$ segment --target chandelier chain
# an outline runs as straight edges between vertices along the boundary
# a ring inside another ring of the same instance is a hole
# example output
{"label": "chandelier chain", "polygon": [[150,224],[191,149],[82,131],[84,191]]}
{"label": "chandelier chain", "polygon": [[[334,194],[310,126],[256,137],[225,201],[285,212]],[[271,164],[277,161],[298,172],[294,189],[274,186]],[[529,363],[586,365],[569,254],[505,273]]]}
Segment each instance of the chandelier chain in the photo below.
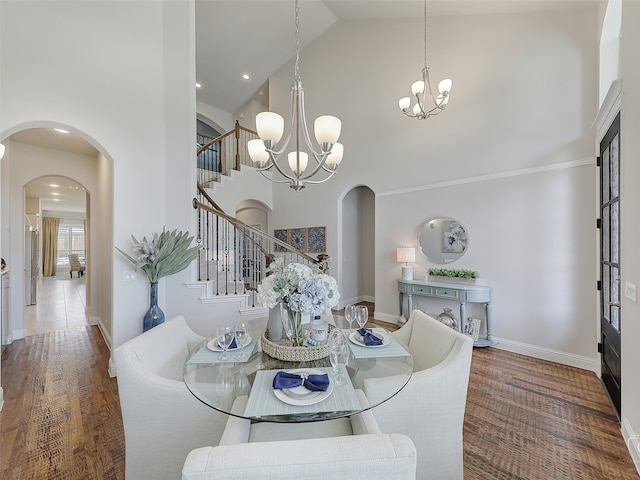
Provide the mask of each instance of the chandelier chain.
{"label": "chandelier chain", "polygon": [[299,55],[300,50],[299,29],[299,9],[298,0],[295,0],[295,43],[296,41],[295,47],[296,51],[294,75],[296,80],[300,80]]}
{"label": "chandelier chain", "polygon": [[424,3],[424,67],[427,68],[427,1],[425,0]]}

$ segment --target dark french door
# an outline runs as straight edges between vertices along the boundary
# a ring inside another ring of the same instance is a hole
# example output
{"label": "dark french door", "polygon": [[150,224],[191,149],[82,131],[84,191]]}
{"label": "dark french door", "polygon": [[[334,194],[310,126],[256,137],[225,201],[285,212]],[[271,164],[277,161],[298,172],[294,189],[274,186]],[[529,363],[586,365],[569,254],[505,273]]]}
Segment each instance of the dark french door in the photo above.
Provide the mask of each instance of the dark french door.
{"label": "dark french door", "polygon": [[620,115],[619,113],[600,144],[600,170],[601,198],[600,204],[601,236],[600,262],[601,300],[601,338],[600,343],[602,379],[616,411],[620,417],[621,391],[621,336],[620,249]]}

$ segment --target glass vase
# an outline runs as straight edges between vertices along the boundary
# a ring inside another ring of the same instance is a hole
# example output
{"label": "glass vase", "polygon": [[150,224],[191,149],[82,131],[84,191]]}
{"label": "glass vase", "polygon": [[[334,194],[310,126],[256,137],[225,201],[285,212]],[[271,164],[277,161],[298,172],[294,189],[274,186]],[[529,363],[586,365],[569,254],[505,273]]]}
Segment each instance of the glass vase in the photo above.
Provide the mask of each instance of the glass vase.
{"label": "glass vase", "polygon": [[286,333],[293,346],[299,347],[304,345],[305,340],[305,329],[303,323],[303,314],[298,311],[294,311],[289,308],[287,308],[288,315],[283,320]]}
{"label": "glass vase", "polygon": [[283,333],[283,317],[288,314],[283,302],[279,302],[279,303],[269,310],[269,314],[267,326],[268,339],[272,341],[278,341],[282,339]]}
{"label": "glass vase", "polygon": [[143,333],[154,327],[164,322],[165,318],[164,312],[159,308],[158,303],[158,283],[150,283],[150,306],[148,310],[145,314],[143,321]]}

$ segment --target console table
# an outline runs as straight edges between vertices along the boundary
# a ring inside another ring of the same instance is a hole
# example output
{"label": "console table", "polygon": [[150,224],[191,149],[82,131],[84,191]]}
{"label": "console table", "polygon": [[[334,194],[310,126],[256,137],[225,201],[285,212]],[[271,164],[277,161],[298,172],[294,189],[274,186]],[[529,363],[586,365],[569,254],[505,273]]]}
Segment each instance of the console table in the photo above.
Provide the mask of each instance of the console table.
{"label": "console table", "polygon": [[484,303],[485,307],[485,317],[487,334],[486,338],[479,338],[473,346],[482,347],[492,346],[493,342],[491,338],[490,328],[491,310],[491,287],[439,282],[430,282],[411,280],[398,280],[400,315],[403,315],[403,300],[404,294],[407,294],[408,317],[413,309],[413,295],[436,298],[447,300],[458,301],[460,305],[460,314],[459,331],[462,331],[466,315],[465,303]]}

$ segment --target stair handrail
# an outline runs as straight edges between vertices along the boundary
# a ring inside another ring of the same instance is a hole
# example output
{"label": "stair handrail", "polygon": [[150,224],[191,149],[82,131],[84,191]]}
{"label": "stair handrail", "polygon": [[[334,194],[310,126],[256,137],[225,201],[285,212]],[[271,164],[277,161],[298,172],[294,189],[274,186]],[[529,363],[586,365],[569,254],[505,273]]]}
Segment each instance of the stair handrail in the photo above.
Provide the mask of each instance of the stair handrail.
{"label": "stair handrail", "polygon": [[[268,239],[274,243],[314,264],[322,264],[326,259],[326,255],[321,254],[316,258],[294,248],[290,245],[256,228],[251,226],[232,216],[216,208],[206,205],[195,198],[193,200],[193,205],[194,209],[200,208],[213,214],[221,217],[238,227],[245,229],[262,236]],[[273,254],[269,252],[261,246],[256,244],[256,245],[263,253],[268,258],[273,258]]]}
{"label": "stair handrail", "polygon": [[241,161],[239,144],[240,140],[240,132],[243,131],[253,135],[258,136],[257,131],[250,129],[239,124],[238,120],[235,121],[234,129],[214,138],[207,134],[199,133],[197,134],[203,137],[211,138],[211,140],[199,148],[196,155],[196,157],[216,143],[221,143],[226,138],[233,134],[235,137],[235,170],[240,170]]}

